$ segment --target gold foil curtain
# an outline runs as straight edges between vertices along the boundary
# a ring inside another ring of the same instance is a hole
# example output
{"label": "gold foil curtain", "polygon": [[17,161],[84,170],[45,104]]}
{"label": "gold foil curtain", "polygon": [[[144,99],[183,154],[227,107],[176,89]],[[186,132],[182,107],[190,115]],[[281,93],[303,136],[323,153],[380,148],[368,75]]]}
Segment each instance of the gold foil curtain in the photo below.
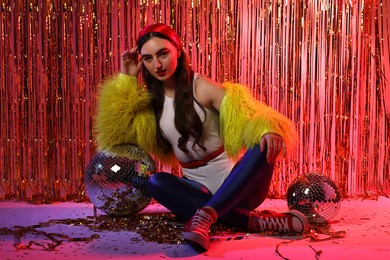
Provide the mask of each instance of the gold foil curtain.
{"label": "gold foil curtain", "polygon": [[139,31],[144,25],[154,22],[168,23],[181,35],[194,70],[207,75],[218,81],[230,80],[249,85],[254,95],[290,118],[296,125],[300,139],[294,153],[288,159],[277,164],[271,195],[281,197],[294,177],[309,171],[322,172],[337,182],[345,195],[359,195],[372,192],[386,192],[389,188],[390,122],[390,58],[389,45],[390,1],[338,0],[275,1],[257,0],[182,1],[158,0],[124,1],[28,0],[24,1],[0,1],[0,80],[1,84],[0,169],[0,199],[17,198],[42,201],[65,200],[83,198],[83,178],[84,170],[95,150],[92,133],[97,87],[102,80],[118,72],[120,52],[133,46]]}
{"label": "gold foil curtain", "polygon": [[300,138],[299,145],[293,157],[281,164],[275,182],[275,192],[279,193],[285,191],[293,176],[311,171],[323,172],[336,181],[346,194],[360,194],[388,189],[389,163],[389,147],[390,87],[389,24],[390,14],[388,1],[281,1],[274,3],[267,1],[241,1],[237,14],[237,80],[252,87],[255,94],[270,105],[286,115],[296,123]]}

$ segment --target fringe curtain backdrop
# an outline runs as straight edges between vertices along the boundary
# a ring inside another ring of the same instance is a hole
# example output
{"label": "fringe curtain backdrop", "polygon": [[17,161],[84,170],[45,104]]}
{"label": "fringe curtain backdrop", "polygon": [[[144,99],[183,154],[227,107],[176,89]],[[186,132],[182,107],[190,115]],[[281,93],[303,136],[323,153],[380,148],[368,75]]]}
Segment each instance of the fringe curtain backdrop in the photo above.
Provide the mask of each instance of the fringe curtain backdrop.
{"label": "fringe curtain backdrop", "polygon": [[166,22],[181,35],[194,69],[220,82],[228,80],[248,85],[256,97],[287,116],[296,124],[300,139],[295,151],[291,157],[277,163],[270,196],[284,196],[289,184],[298,175],[313,171],[323,173],[336,181],[345,196],[386,193],[389,189],[390,156],[390,5],[389,1],[361,0],[282,0],[278,1],[260,0],[179,1],[175,0],[118,0],[108,1],[44,0],[8,1],[0,0],[0,7],[0,80],[1,84],[0,169],[0,199],[16,198],[43,202],[48,201],[78,199],[84,197],[83,175],[86,167],[95,150],[92,133],[98,85],[105,79],[118,72],[120,53],[134,45],[138,33],[143,26],[153,22]]}

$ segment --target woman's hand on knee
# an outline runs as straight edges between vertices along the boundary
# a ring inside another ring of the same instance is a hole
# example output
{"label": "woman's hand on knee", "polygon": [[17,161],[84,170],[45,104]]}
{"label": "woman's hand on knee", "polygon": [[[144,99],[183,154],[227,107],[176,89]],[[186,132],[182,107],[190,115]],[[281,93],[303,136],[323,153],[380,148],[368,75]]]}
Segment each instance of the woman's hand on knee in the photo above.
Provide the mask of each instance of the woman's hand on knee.
{"label": "woman's hand on knee", "polygon": [[283,157],[287,156],[286,155],[286,147],[283,140],[279,135],[272,133],[268,133],[263,136],[260,141],[260,148],[262,152],[266,150],[267,148],[267,152],[266,156],[268,163],[273,163],[278,157],[281,151],[283,153]]}

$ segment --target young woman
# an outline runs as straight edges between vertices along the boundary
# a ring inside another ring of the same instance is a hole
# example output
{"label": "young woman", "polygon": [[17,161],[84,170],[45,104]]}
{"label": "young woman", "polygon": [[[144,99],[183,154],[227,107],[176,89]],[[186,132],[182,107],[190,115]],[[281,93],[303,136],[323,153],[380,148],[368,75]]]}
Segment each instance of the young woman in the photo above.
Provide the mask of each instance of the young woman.
{"label": "young woman", "polygon": [[[303,214],[297,211],[278,213],[271,211],[256,211],[255,209],[266,199],[273,173],[274,162],[281,153],[285,156],[294,144],[296,133],[292,122],[276,111],[256,100],[245,86],[231,83],[219,84],[205,76],[193,72],[189,65],[179,37],[169,26],[162,24],[154,24],[146,27],[140,32],[136,47],[132,50],[123,52],[121,59],[121,74],[101,86],[99,99],[96,128],[96,138],[100,149],[105,149],[121,143],[135,143],[148,152],[157,156],[162,162],[169,163],[179,162],[182,167],[183,178],[164,172],[154,173],[149,180],[148,190],[151,196],[174,213],[190,220],[183,234],[184,240],[198,250],[204,251],[208,249],[210,244],[209,233],[210,226],[217,221],[230,225],[245,228],[250,232],[275,231],[282,233],[297,234],[305,232],[308,227],[308,220]],[[138,85],[138,73],[142,71],[143,85]],[[242,151],[246,152],[239,161],[234,161]]]}

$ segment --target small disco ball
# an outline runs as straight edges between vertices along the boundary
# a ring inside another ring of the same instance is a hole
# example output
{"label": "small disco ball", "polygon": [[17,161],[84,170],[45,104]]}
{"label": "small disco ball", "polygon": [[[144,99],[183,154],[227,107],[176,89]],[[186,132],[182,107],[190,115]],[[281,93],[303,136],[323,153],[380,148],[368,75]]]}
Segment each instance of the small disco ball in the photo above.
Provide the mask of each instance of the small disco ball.
{"label": "small disco ball", "polygon": [[155,164],[151,157],[137,145],[127,144],[120,144],[111,149],[97,152],[92,158],[87,166],[84,178],[86,193],[90,200],[96,208],[111,216],[126,216],[137,213],[145,208],[150,203],[151,199],[147,191],[147,185],[150,175],[155,172]]}
{"label": "small disco ball", "polygon": [[311,224],[321,224],[326,223],[336,216],[340,208],[341,196],[337,185],[329,178],[318,173],[311,172],[296,178],[287,189],[287,199],[289,210],[297,210],[303,213],[308,219]]}

